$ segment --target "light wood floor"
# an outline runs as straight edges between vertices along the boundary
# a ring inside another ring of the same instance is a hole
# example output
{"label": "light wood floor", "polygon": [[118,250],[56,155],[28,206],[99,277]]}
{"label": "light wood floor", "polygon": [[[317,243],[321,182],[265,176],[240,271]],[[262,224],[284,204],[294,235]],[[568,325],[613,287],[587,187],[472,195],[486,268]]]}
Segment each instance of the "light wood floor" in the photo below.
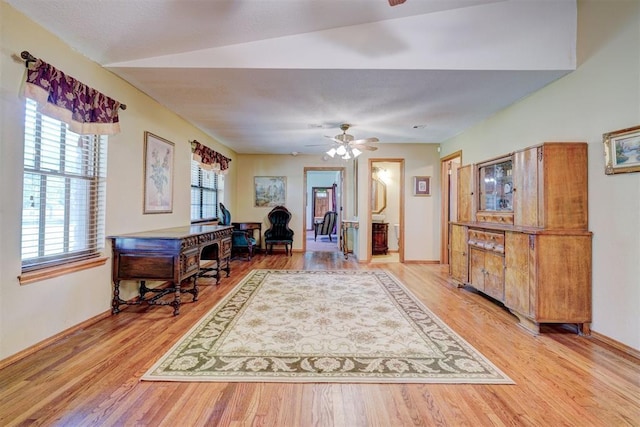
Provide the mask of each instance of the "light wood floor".
{"label": "light wood floor", "polygon": [[[346,261],[337,253],[316,252],[307,254],[256,256],[250,261],[234,260],[231,278],[224,279],[219,286],[203,286],[199,302],[183,304],[180,316],[174,317],[170,307],[126,307],[120,314],[108,317],[2,369],[0,373],[0,425],[125,426],[406,426],[410,425],[465,426],[640,426],[640,365],[638,361],[563,328],[544,328],[544,334],[534,337],[518,326],[516,318],[499,306],[469,289],[459,289],[447,283],[447,266],[411,264],[390,264],[360,265],[351,258]],[[380,384],[298,384],[141,382],[139,377],[252,268],[291,269],[352,269],[387,268],[409,288],[438,316],[515,381],[516,385]]]}

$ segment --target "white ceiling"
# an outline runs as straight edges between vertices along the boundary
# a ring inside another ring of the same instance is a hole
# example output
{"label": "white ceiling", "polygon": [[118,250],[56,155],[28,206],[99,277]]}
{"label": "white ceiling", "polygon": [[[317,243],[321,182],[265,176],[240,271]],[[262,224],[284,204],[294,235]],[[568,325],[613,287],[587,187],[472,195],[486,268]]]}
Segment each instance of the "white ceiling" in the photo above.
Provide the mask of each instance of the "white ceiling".
{"label": "white ceiling", "polygon": [[[576,69],[576,0],[410,0],[393,8],[384,0],[4,0],[56,35],[79,52],[114,72],[238,153],[322,153],[331,142],[323,136],[340,134],[339,123],[352,123],[351,133],[357,138],[378,137],[381,143],[439,143]],[[32,54],[56,65],[45,53],[31,50]],[[121,114],[121,126],[127,126],[126,111]]]}

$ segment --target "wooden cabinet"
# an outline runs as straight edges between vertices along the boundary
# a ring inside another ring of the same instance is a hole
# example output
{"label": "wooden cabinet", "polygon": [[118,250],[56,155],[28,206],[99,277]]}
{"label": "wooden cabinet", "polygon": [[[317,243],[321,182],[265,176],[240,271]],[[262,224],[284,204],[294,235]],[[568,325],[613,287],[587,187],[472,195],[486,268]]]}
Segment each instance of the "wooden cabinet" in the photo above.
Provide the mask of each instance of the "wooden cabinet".
{"label": "wooden cabinet", "polygon": [[516,232],[506,232],[505,304],[521,321],[522,325],[535,332],[539,332],[539,323],[576,323],[580,325],[582,332],[587,333],[591,319],[591,236],[588,232],[564,234],[531,234]]}
{"label": "wooden cabinet", "polygon": [[582,143],[546,143],[514,153],[514,224],[519,226],[552,229],[586,230],[588,226],[587,166],[587,145]]}
{"label": "wooden cabinet", "polygon": [[[545,143],[476,165],[470,178],[465,182],[460,183],[459,194],[469,194],[462,204],[470,206],[470,219],[461,219],[451,224],[451,278],[456,282],[472,286],[501,302],[518,317],[524,327],[537,334],[543,323],[577,323],[581,332],[588,333],[591,320],[591,234],[588,230],[587,169],[587,143]],[[511,180],[502,180],[497,187],[501,172],[490,166],[498,165],[506,172],[508,159],[512,159]],[[475,180],[477,188],[473,192],[468,188]]]}
{"label": "wooden cabinet", "polygon": [[372,225],[372,255],[384,254],[388,254],[388,223],[378,223],[374,222]]}
{"label": "wooden cabinet", "polygon": [[502,301],[504,296],[504,268],[505,264],[504,255],[504,233],[490,231],[483,229],[469,229],[468,234],[469,254],[470,282],[475,288],[496,299]]}
{"label": "wooden cabinet", "polygon": [[458,284],[462,285],[468,282],[469,270],[468,266],[467,245],[467,228],[463,226],[455,224],[451,224],[450,229],[450,275]]}
{"label": "wooden cabinet", "polygon": [[473,186],[473,165],[466,165],[459,168],[457,172],[458,175],[457,180],[458,184],[457,199],[457,209],[458,221],[465,222],[472,220],[473,206],[473,197],[474,193]]}

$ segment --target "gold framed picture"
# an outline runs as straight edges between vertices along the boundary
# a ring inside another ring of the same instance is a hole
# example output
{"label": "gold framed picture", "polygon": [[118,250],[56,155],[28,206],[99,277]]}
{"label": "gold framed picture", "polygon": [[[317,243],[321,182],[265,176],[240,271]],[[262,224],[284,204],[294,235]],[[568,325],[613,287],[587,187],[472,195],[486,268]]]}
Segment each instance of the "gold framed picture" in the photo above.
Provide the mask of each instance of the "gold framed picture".
{"label": "gold framed picture", "polygon": [[640,172],[640,126],[636,126],[603,134],[603,139],[605,154],[605,174],[609,175],[621,173],[636,172]]}

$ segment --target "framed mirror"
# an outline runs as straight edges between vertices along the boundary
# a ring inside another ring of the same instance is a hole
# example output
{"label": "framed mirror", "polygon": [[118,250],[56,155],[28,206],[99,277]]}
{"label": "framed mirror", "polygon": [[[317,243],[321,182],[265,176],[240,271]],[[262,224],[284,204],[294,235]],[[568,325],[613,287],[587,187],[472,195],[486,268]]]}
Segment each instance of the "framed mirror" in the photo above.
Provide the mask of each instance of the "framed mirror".
{"label": "framed mirror", "polygon": [[380,214],[386,207],[386,184],[382,181],[374,176],[372,179],[372,189],[371,198],[372,196],[371,205],[373,214]]}

